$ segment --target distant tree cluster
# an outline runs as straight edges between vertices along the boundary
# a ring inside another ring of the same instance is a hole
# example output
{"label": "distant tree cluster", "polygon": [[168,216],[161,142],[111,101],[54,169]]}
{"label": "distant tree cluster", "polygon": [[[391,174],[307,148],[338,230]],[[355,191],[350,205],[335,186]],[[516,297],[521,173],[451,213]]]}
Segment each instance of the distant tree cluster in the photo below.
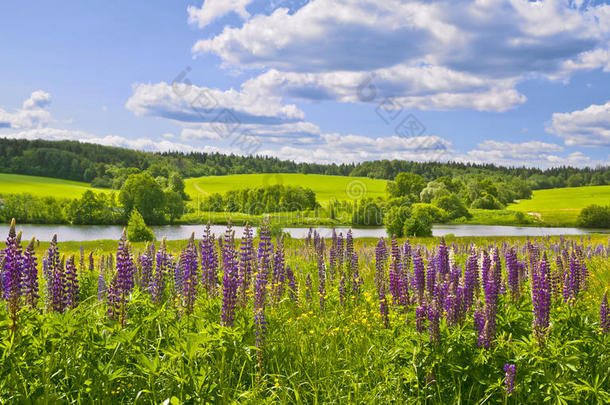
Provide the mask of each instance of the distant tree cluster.
{"label": "distant tree cluster", "polygon": [[186,209],[184,199],[184,184],[182,180],[176,177],[169,184],[165,183],[160,184],[147,173],[131,174],[118,193],[95,193],[89,190],[85,191],[79,198],[71,199],[59,199],[52,197],[37,197],[27,194],[10,194],[0,197],[0,222],[7,222],[14,217],[20,223],[51,224],[104,225],[125,224],[135,211],[139,212],[135,217],[140,217],[148,224],[161,224],[172,223],[181,217]]}
{"label": "distant tree cluster", "polygon": [[578,220],[578,225],[582,227],[589,228],[603,228],[607,229],[610,228],[610,205],[606,206],[602,206],[593,204],[582,209],[579,215]]}
{"label": "distant tree cluster", "polygon": [[315,209],[318,205],[315,194],[312,189],[297,186],[271,185],[272,186],[234,190],[228,192],[223,195],[215,193],[205,198],[200,207],[202,211],[223,212],[240,212],[255,215],[272,212],[289,212],[310,210]]}
{"label": "distant tree cluster", "polygon": [[[444,177],[452,178],[473,177],[493,178],[495,183],[503,178],[518,178],[530,189],[538,189],[610,184],[610,167],[587,168],[560,167],[543,170],[535,168],[515,167],[501,167],[490,164],[485,165],[453,162],[418,162],[395,160],[385,160],[346,164],[325,164],[297,163],[264,156],[243,156],[196,152],[184,154],[179,152],[153,153],[72,141],[60,141],[0,139],[0,172],[53,177],[88,182],[95,186],[111,188],[119,190],[130,175],[147,172],[160,183],[170,183],[173,173],[177,173],[181,178],[217,175],[263,173],[294,173],[356,176],[392,180],[402,172],[420,176],[426,183]],[[489,205],[491,199],[487,198],[478,204]],[[494,196],[501,204],[503,199],[499,196]]]}

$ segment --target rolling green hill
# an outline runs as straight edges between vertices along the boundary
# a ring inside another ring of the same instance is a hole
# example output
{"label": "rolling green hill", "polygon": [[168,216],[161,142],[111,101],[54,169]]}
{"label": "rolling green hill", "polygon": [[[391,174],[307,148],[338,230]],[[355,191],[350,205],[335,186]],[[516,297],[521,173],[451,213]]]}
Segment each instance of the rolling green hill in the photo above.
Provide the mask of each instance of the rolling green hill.
{"label": "rolling green hill", "polygon": [[111,192],[107,189],[92,188],[86,183],[52,178],[0,173],[0,194],[8,194],[27,193],[32,195],[41,197],[50,196],[58,198],[75,198],[81,196],[85,191],[90,190],[97,192]]}
{"label": "rolling green hill", "polygon": [[202,197],[214,193],[224,193],[230,190],[261,187],[278,184],[300,186],[311,189],[315,192],[318,202],[325,203],[334,198],[338,200],[347,200],[366,197],[375,198],[379,196],[386,197],[386,181],[359,177],[337,176],[306,174],[246,174],[242,175],[213,176],[185,179],[186,193],[195,201]]}
{"label": "rolling green hill", "polygon": [[606,205],[610,205],[610,186],[594,186],[540,190],[534,191],[532,199],[528,200],[522,200],[515,204],[509,205],[506,209],[535,214],[546,223],[550,225],[575,225],[581,209],[591,204]]}

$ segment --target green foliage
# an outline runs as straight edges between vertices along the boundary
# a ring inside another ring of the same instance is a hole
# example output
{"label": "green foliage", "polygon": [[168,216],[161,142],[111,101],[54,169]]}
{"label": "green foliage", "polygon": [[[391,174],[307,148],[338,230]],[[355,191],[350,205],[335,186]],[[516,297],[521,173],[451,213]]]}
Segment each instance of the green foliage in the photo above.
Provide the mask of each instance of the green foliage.
{"label": "green foliage", "polygon": [[426,187],[426,183],[422,177],[416,174],[404,172],[401,172],[396,176],[392,182],[388,182],[388,194],[392,197],[402,197],[412,195],[419,196],[422,190]]}
{"label": "green foliage", "polygon": [[471,208],[478,209],[485,209],[496,210],[503,209],[504,207],[497,198],[492,195],[493,194],[484,193],[472,202]]}
{"label": "green foliage", "polygon": [[147,227],[147,226],[142,216],[137,209],[133,209],[130,216],[127,229],[127,237],[129,241],[134,242],[155,241],[155,236],[151,229]]}
{"label": "green foliage", "polygon": [[314,209],[318,206],[315,193],[310,189],[296,186],[273,185],[264,187],[247,189],[234,190],[227,192],[224,196],[217,193],[212,194],[201,203],[201,209],[205,211],[213,211],[218,212],[223,211],[244,213],[258,215],[263,213],[278,212],[290,212]]}
{"label": "green foliage", "polygon": [[404,226],[405,222],[411,215],[411,208],[408,206],[394,206],[389,209],[386,213],[383,220],[386,231],[388,236],[390,237],[394,236],[399,237],[404,237]]}
{"label": "green foliage", "polygon": [[163,222],[163,210],[165,206],[165,196],[159,184],[147,173],[133,174],[128,177],[120,191],[119,196],[119,201],[123,207],[126,215],[130,215],[133,209],[138,210],[146,222],[151,224],[155,224]]}
{"label": "green foliage", "polygon": [[121,223],[123,219],[114,194],[94,193],[90,191],[86,191],[79,199],[72,199],[66,208],[66,216],[70,223],[79,225],[100,224],[108,225]]}
{"label": "green foliage", "polygon": [[[575,175],[580,176],[570,179],[571,184],[590,185],[601,185],[610,184],[610,167],[586,168],[561,167],[544,170],[524,167],[514,168],[499,167],[492,165],[477,165],[453,162],[419,162],[395,160],[372,161],[355,164],[324,164],[298,163],[267,157],[233,155],[229,156],[216,153],[151,153],[73,141],[56,141],[12,139],[1,138],[0,143],[0,172],[44,176],[51,173],[58,178],[88,182],[97,187],[110,187],[119,189],[129,175],[139,172],[149,172],[154,179],[160,176],[168,179],[177,169],[183,178],[237,174],[268,173],[303,173],[339,176],[366,177],[373,179],[393,179],[401,173],[412,173],[430,181],[444,177],[451,179],[463,176],[499,176],[505,181],[510,178],[519,180],[534,189],[565,187],[569,178]],[[526,193],[517,193],[517,198],[527,198]],[[449,187],[449,192],[457,192]]]}
{"label": "green foliage", "polygon": [[578,225],[587,228],[610,228],[610,205],[606,206],[602,206],[593,204],[582,209],[579,215],[578,220]]}
{"label": "green foliage", "polygon": [[419,210],[414,210],[412,215],[404,221],[403,232],[403,236],[408,237],[432,237],[432,226],[434,221],[428,210],[424,209]]}
{"label": "green foliage", "polygon": [[468,218],[472,217],[464,203],[456,194],[450,194],[435,198],[432,202],[433,205],[446,211],[448,219],[456,219],[462,217]]}
{"label": "green foliage", "polygon": [[422,213],[429,217],[434,223],[442,223],[446,222],[449,218],[448,213],[443,209],[435,206],[431,204],[418,203],[413,205],[412,208],[413,214],[415,215],[419,213]]}
{"label": "green foliage", "polygon": [[379,226],[383,224],[383,213],[381,207],[374,201],[370,199],[364,199],[359,201],[357,206],[354,211],[352,217],[352,225],[359,226]]}

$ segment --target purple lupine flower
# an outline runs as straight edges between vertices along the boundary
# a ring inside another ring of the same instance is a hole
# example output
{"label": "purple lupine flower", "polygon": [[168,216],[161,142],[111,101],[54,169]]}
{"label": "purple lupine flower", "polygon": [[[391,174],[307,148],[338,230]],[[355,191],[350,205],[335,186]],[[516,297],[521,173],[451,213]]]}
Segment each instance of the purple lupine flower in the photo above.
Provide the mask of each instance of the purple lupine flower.
{"label": "purple lupine flower", "polygon": [[342,276],[343,272],[343,269],[342,269],[344,261],[344,243],[343,234],[344,233],[340,232],[337,238],[336,247],[336,270],[338,274],[338,276]]}
{"label": "purple lupine flower", "polygon": [[379,292],[385,282],[385,268],[387,261],[387,247],[384,239],[380,237],[375,249],[375,269],[376,269],[374,282]]}
{"label": "purple lupine flower", "polygon": [[475,251],[472,251],[467,260],[465,269],[464,280],[464,304],[466,310],[470,309],[474,303],[475,293],[478,293],[479,288],[478,283],[478,275],[479,273],[477,256]]}
{"label": "purple lupine flower", "polygon": [[345,261],[346,273],[347,279],[353,279],[353,275],[354,269],[358,266],[354,262],[354,257],[355,253],[354,250],[352,233],[350,228],[350,230],[348,230],[345,242]]}
{"label": "purple lupine flower", "polygon": [[237,303],[238,275],[238,269],[237,256],[235,251],[235,247],[229,223],[224,239],[222,256],[223,258],[223,299],[221,319],[224,326],[232,327],[235,317],[235,311]]}
{"label": "purple lupine flower", "polygon": [[197,253],[194,240],[194,234],[192,234],[188,242],[186,249],[182,251],[179,263],[181,269],[183,290],[182,293],[184,298],[183,307],[187,316],[193,313],[194,303],[197,297],[198,287],[198,266]]}
{"label": "purple lupine flower", "polygon": [[[392,258],[390,267],[389,272],[389,291],[393,298],[394,305],[398,303],[401,297],[400,272],[398,268],[398,262],[393,258]],[[385,284],[381,286],[385,289]]]}
{"label": "purple lupine flower", "polygon": [[549,277],[549,264],[545,253],[540,261],[537,268],[532,275],[532,299],[534,316],[533,327],[535,335],[541,344],[548,331],[550,318],[551,294],[551,289]]}
{"label": "purple lupine flower", "polygon": [[477,332],[477,346],[480,347],[486,346],[485,345],[484,333],[485,321],[486,323],[484,309],[479,307],[475,310],[473,319],[475,328]]}
{"label": "purple lupine flower", "polygon": [[438,344],[440,341],[440,314],[435,304],[431,304],[428,309],[428,319],[429,323],[428,325],[430,342],[433,344]]}
{"label": "purple lupine flower", "polygon": [[125,300],[120,287],[119,276],[115,273],[111,280],[110,285],[107,292],[107,297],[108,313],[108,317],[112,319],[119,320],[123,323],[124,319],[124,314]]}
{"label": "purple lupine flower", "polygon": [[339,288],[339,296],[340,304],[342,307],[345,303],[346,299],[346,281],[345,276],[342,276],[340,280],[338,290]]}
{"label": "purple lupine flower", "polygon": [[155,304],[159,304],[162,300],[165,293],[166,281],[169,262],[169,258],[167,252],[166,241],[164,237],[161,243],[161,245],[156,255],[156,265],[152,285],[150,291],[152,300]]}
{"label": "purple lupine flower", "polygon": [[325,266],[324,257],[321,251],[318,256],[318,273],[319,295],[320,309],[322,313],[325,307],[326,293],[325,283],[326,275],[326,271]]}
{"label": "purple lupine flower", "polygon": [[78,305],[80,292],[77,272],[74,255],[71,255],[66,262],[65,273],[66,282],[65,299],[66,303],[65,305],[67,309],[74,309]]}
{"label": "purple lupine flower", "polygon": [[66,280],[64,268],[64,259],[63,256],[59,264],[55,269],[52,275],[51,290],[50,300],[51,308],[54,312],[63,313],[65,310],[66,301],[65,296],[66,284]]}
{"label": "purple lupine flower", "polygon": [[506,259],[506,264],[508,279],[508,284],[511,295],[512,300],[516,302],[519,298],[520,291],[519,288],[519,269],[517,264],[516,255],[514,248],[512,248],[508,250],[507,249],[505,257]]}
{"label": "purple lupine flower", "polygon": [[155,255],[155,247],[154,243],[148,244],[145,249],[145,253],[140,257],[140,275],[139,279],[140,283],[140,287],[147,292],[151,287],[153,275],[153,263]]}
{"label": "purple lupine flower", "polygon": [[23,262],[21,247],[21,232],[16,235],[15,228],[15,220],[13,219],[11,223],[8,236],[6,242],[6,247],[4,251],[3,264],[1,269],[4,295],[7,305],[7,309],[12,322],[11,330],[16,328],[21,295],[22,295],[22,276],[23,272],[22,268]]}
{"label": "purple lupine flower", "polygon": [[296,282],[295,274],[292,270],[290,265],[286,265],[286,275],[289,292],[290,297],[293,303],[297,303],[298,295],[298,286]]}
{"label": "purple lupine flower", "polygon": [[580,262],[578,257],[573,251],[570,257],[570,278],[569,282],[570,288],[570,297],[575,299],[580,291],[580,285],[581,271]]}
{"label": "purple lupine flower", "polygon": [[424,331],[426,327],[426,323],[428,315],[428,309],[425,303],[420,303],[420,305],[416,307],[415,317],[416,323],[416,331],[420,333]]}
{"label": "purple lupine flower", "polygon": [[259,265],[255,275],[254,296],[254,317],[256,340],[256,347],[259,348],[258,356],[258,364],[262,369],[263,353],[263,349],[266,337],[267,325],[265,314],[268,275],[269,263],[269,256],[271,247],[270,242],[270,231],[267,217],[263,222],[260,232],[260,237],[258,249],[258,255]]}
{"label": "purple lupine flower", "polygon": [[600,323],[601,329],[603,333],[610,333],[610,312],[607,297],[607,292],[605,292],[601,302],[600,311]]}
{"label": "purple lupine flower", "polygon": [[246,223],[244,230],[243,236],[241,241],[239,261],[239,280],[240,304],[245,305],[247,298],[247,294],[250,289],[250,287],[253,269],[254,249],[253,245],[252,232],[249,223]]}
{"label": "purple lupine flower", "polygon": [[564,269],[563,262],[561,257],[558,253],[555,257],[556,264],[555,271],[552,273],[551,280],[553,295],[555,299],[559,299],[561,295],[563,287],[564,273]]}
{"label": "purple lupine flower", "polygon": [[504,365],[505,377],[505,388],[506,392],[510,395],[514,392],[515,377],[516,371],[516,366],[513,364],[506,364]]}
{"label": "purple lupine flower", "polygon": [[32,238],[25,251],[23,261],[23,294],[24,294],[26,303],[33,309],[37,307],[39,295],[38,294],[38,280],[37,261],[34,250],[35,238]]}
{"label": "purple lupine flower", "polygon": [[[273,254],[273,267],[272,280],[273,298],[273,302],[278,304],[284,291],[285,269],[285,260],[283,242],[283,236],[278,239],[276,248]],[[323,247],[323,241],[322,244]]]}
{"label": "purple lupine flower", "polygon": [[119,288],[124,296],[128,295],[132,290],[134,286],[134,272],[135,266],[130,251],[126,236],[126,230],[123,230],[123,233],[119,241],[119,245],[116,256],[116,269],[118,278]]}
{"label": "purple lupine flower", "polygon": [[116,254],[116,272],[112,278],[107,298],[109,307],[108,312],[109,317],[113,319],[117,319],[121,325],[125,324],[127,314],[127,310],[126,306],[128,302],[128,298],[134,286],[134,281],[135,265],[132,258],[128,242],[126,240],[126,230],[123,231]]}
{"label": "purple lupine flower", "polygon": [[436,270],[434,262],[435,262],[434,257],[430,257],[428,260],[427,265],[426,284],[426,288],[430,296],[433,296],[435,291],[436,275]]}
{"label": "purple lupine flower", "polygon": [[98,279],[98,284],[97,288],[98,296],[98,301],[102,301],[105,299],[106,295],[106,281],[104,275],[104,268],[103,261],[104,260],[100,261],[100,269]]}
{"label": "purple lupine flower", "polygon": [[418,250],[412,254],[413,266],[413,271],[412,288],[416,291],[417,295],[418,302],[421,304],[423,301],[424,292],[425,288],[425,273],[424,266],[420,251]]}
{"label": "purple lupine flower", "polygon": [[356,301],[359,297],[361,292],[362,280],[359,273],[358,264],[358,255],[354,252],[352,259],[353,270],[352,295]]}
{"label": "purple lupine flower", "polygon": [[438,249],[438,253],[436,256],[436,269],[440,275],[448,274],[450,270],[449,261],[449,252],[445,242],[444,237],[441,238]]}
{"label": "purple lupine flower", "polygon": [[389,311],[388,304],[385,292],[385,286],[382,285],[379,291],[380,309],[380,313],[383,324],[386,329],[389,327]]}
{"label": "purple lupine flower", "polygon": [[305,286],[305,296],[307,301],[310,302],[311,302],[312,298],[312,282],[311,275],[309,274],[307,274]]}
{"label": "purple lupine flower", "polygon": [[204,288],[210,296],[215,296],[217,292],[218,276],[218,257],[215,245],[215,236],[211,233],[209,221],[206,226],[203,238],[201,242],[201,265],[202,281]]}
{"label": "purple lupine flower", "polygon": [[581,257],[579,262],[580,262],[581,273],[580,276],[580,286],[581,290],[586,290],[588,287],[589,276],[589,272],[585,261],[583,257]]}

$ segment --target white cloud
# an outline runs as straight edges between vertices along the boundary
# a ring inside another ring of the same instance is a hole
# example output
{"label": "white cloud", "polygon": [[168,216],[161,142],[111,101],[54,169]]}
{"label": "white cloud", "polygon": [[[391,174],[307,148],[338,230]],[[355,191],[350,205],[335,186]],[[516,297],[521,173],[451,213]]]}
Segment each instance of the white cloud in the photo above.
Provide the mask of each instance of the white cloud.
{"label": "white cloud", "polygon": [[30,97],[24,101],[22,109],[18,109],[14,112],[9,112],[0,108],[0,128],[25,129],[30,128],[43,127],[52,121],[51,115],[46,109],[51,102],[51,98],[50,94],[40,90],[32,93]]}
{"label": "white cloud", "polygon": [[546,168],[561,166],[572,166],[577,167],[592,166],[603,164],[603,162],[593,160],[579,151],[573,152],[564,156],[557,154],[565,149],[560,145],[536,141],[532,141],[521,143],[514,143],[502,141],[487,140],[477,145],[478,149],[471,150],[464,154],[456,154],[454,158],[457,161],[481,164],[488,163],[510,167],[518,167],[522,166]]}
{"label": "white cloud", "polygon": [[181,122],[199,123],[212,122],[220,123],[229,121],[229,125],[255,123],[273,125],[301,120],[305,115],[294,105],[281,105],[281,97],[267,94],[254,93],[246,90],[240,92],[232,89],[225,91],[176,83],[172,85],[162,82],[155,84],[134,84],[133,94],[126,103],[126,107],[137,115],[159,117]]}
{"label": "white cloud", "polygon": [[214,37],[198,41],[193,48],[194,54],[215,53],[226,63],[248,68],[265,68],[268,72],[253,80],[250,86],[271,88],[274,94],[310,99],[332,99],[342,102],[361,102],[356,93],[357,86],[373,72],[376,76],[376,86],[381,97],[394,96],[406,107],[424,109],[472,109],[486,111],[505,111],[525,102],[526,98],[514,88],[519,82],[537,76],[553,79],[567,78],[575,70],[609,68],[610,6],[587,3],[576,4],[565,0],[546,0],[534,2],[523,0],[440,0],[427,2],[392,0],[313,0],[293,12],[281,7],[269,15],[255,15],[240,27],[228,27]]}
{"label": "white cloud", "polygon": [[23,109],[31,110],[42,109],[47,107],[51,102],[51,95],[48,93],[41,90],[38,90],[33,92],[29,98],[23,103]]}
{"label": "white cloud", "polygon": [[584,109],[566,113],[554,113],[552,117],[552,121],[547,128],[548,132],[553,133],[560,137],[564,138],[566,145],[573,146],[597,146],[610,147],[610,100],[605,105],[591,105]]}
{"label": "white cloud", "polygon": [[204,0],[204,2],[200,8],[193,6],[189,6],[187,10],[189,15],[189,23],[197,24],[201,28],[205,27],[215,19],[223,16],[231,12],[234,12],[240,16],[244,20],[248,19],[250,16],[245,7],[250,4],[253,0]]}

